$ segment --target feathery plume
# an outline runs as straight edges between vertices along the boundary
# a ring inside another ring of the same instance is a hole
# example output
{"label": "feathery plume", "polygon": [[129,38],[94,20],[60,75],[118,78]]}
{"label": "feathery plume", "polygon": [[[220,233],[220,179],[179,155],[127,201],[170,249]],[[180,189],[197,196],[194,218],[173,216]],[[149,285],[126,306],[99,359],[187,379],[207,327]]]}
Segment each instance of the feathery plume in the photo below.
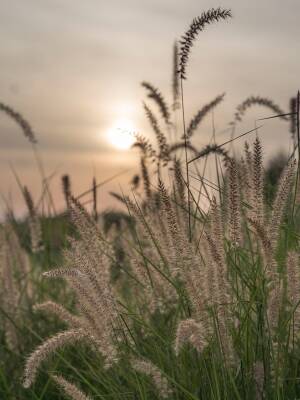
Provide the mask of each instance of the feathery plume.
{"label": "feathery plume", "polygon": [[250,217],[248,217],[248,221],[250,224],[255,230],[261,243],[264,254],[264,260],[265,265],[269,265],[272,261],[273,252],[270,240],[268,236],[268,232],[265,228],[257,219],[253,219]]}
{"label": "feathery plume", "polygon": [[18,319],[19,315],[19,293],[14,275],[15,273],[14,266],[12,262],[11,252],[8,229],[0,227],[0,277],[1,281],[0,292],[0,298],[3,310],[13,319],[11,320],[6,318],[3,325],[7,347],[15,351],[19,345],[16,327],[12,321]]}
{"label": "feathery plume", "polygon": [[83,330],[75,330],[74,329],[59,333],[42,343],[30,356],[27,360],[25,366],[23,386],[28,389],[34,382],[36,378],[37,371],[42,362],[44,361],[54,352],[67,344],[73,344],[78,341],[86,337],[87,333]]}
{"label": "feathery plume", "polygon": [[[209,295],[208,305],[216,304],[222,306],[226,306],[230,301],[230,290],[229,285],[227,279],[227,270],[223,254],[225,252],[217,247],[217,242],[214,240],[209,232],[205,232],[205,238],[208,244],[210,260],[206,261],[209,263],[210,269],[209,273],[211,276],[207,279],[210,290],[210,297]],[[209,281],[210,277],[212,279]]]}
{"label": "feathery plume", "polygon": [[225,94],[225,92],[217,97],[209,103],[203,106],[192,119],[190,122],[189,126],[187,127],[186,134],[187,139],[190,139],[198,127],[199,125],[208,113],[212,110],[219,104],[223,101]]}
{"label": "feathery plume", "polygon": [[299,254],[293,251],[291,251],[288,253],[286,265],[287,281],[287,291],[289,302],[290,300],[292,304],[296,305],[300,299],[300,281]]}
{"label": "feathery plume", "polygon": [[[158,186],[160,195],[162,202],[164,205],[165,212],[167,216],[168,226],[170,230],[172,236],[175,243],[178,242],[179,236],[178,226],[177,223],[175,214],[173,209],[166,189],[162,181],[160,179],[159,182]],[[177,243],[178,246],[181,243]]]}
{"label": "feathery plume", "polygon": [[264,219],[263,191],[263,177],[262,154],[262,148],[260,140],[257,136],[254,142],[253,159],[253,185],[252,183],[253,195],[251,196],[253,199],[253,212],[254,218],[258,221],[263,221]]}
{"label": "feathery plume", "polygon": [[176,188],[176,193],[178,193],[181,203],[184,204],[185,202],[185,193],[186,187],[183,178],[182,172],[181,163],[179,159],[175,159],[174,162],[174,173]]}
{"label": "feathery plume", "polygon": [[10,117],[20,126],[23,132],[24,136],[28,139],[31,144],[36,144],[37,142],[35,135],[29,123],[22,116],[22,115],[9,106],[1,102],[0,103],[0,110],[7,114]]}
{"label": "feathery plume", "polygon": [[241,242],[241,226],[240,203],[240,199],[238,179],[238,175],[236,163],[234,159],[230,159],[228,166],[229,172],[229,223],[230,237],[234,245],[240,246]]}
{"label": "feathery plume", "polygon": [[180,321],[177,327],[176,333],[175,346],[175,352],[178,356],[180,350],[184,344],[188,342],[200,353],[201,353],[207,344],[206,337],[207,333],[201,323],[197,322],[193,319],[189,319]]}
{"label": "feathery plume", "polygon": [[170,239],[170,244],[169,248],[172,250],[173,258],[172,256],[171,268],[172,276],[176,277],[180,276],[184,283],[193,311],[195,315],[200,315],[204,307],[204,300],[200,293],[205,291],[204,287],[206,282],[202,279],[201,268],[199,265],[199,261],[194,252],[194,250],[191,244],[187,239],[186,235],[183,231],[177,220],[171,201],[163,183],[160,179],[159,184],[159,194],[161,201],[163,214],[166,218]]}
{"label": "feathery plume", "polygon": [[[80,319],[70,316],[67,311],[52,304],[44,306],[67,319],[70,324],[79,328],[66,332],[67,339],[72,339],[72,331],[78,340],[84,337],[91,345],[105,357],[104,367],[108,369],[117,359],[117,349],[115,345],[115,340],[118,336],[116,328],[118,328],[120,320],[116,302],[110,283],[110,261],[115,259],[111,245],[104,240],[96,224],[79,202],[74,197],[70,197],[70,217],[78,232],[79,238],[69,238],[70,246],[63,250],[66,268],[49,271],[42,275],[49,277],[65,277],[71,287],[75,292]],[[42,359],[47,356],[47,343],[56,345],[57,339],[59,345],[63,344],[64,332],[61,335],[47,341],[37,349],[29,359],[28,366],[25,373],[30,374],[30,367],[41,355]],[[26,382],[32,382],[30,377]]]}
{"label": "feathery plume", "polygon": [[233,344],[233,339],[229,331],[229,325],[232,321],[232,317],[229,312],[227,308],[223,306],[217,308],[218,326],[218,333],[219,339],[223,354],[225,363],[229,367],[233,367],[236,363],[236,355],[235,350]]}
{"label": "feathery plume", "polygon": [[253,370],[253,375],[255,383],[255,400],[261,400],[263,399],[264,387],[264,378],[265,380],[264,366],[262,362],[261,361],[257,361],[254,365]]}
{"label": "feathery plume", "polygon": [[271,284],[268,301],[267,315],[268,315],[269,326],[273,336],[272,338],[276,345],[277,340],[275,334],[278,324],[279,320],[279,316],[283,298],[283,284],[277,271],[272,271],[272,279]]}
{"label": "feathery plume", "polygon": [[84,275],[79,269],[73,268],[57,268],[59,269],[54,269],[43,273],[42,276],[49,278],[54,278],[66,276],[73,277],[84,277]]}
{"label": "feathery plume", "polygon": [[[223,270],[226,263],[225,258],[224,243],[223,239],[224,235],[224,230],[222,222],[221,212],[220,207],[217,203],[216,197],[213,196],[210,204],[211,208],[210,216],[211,218],[211,233],[214,243],[214,247],[217,253],[213,255],[217,262],[221,264]],[[216,254],[218,254],[217,258]]]}
{"label": "feathery plume", "polygon": [[162,116],[166,124],[169,125],[170,123],[170,113],[167,105],[162,95],[157,88],[153,87],[150,83],[144,81],[140,84],[148,91],[148,98],[153,99],[156,103],[158,106]]}
{"label": "feathery plume", "polygon": [[61,321],[65,322],[66,323],[73,328],[78,328],[82,327],[83,322],[77,317],[73,315],[62,306],[52,301],[48,301],[46,302],[34,305],[33,310],[36,311],[49,312],[55,315],[61,319]]}
{"label": "feathery plume", "polygon": [[[243,199],[249,206],[253,207],[253,156],[251,151],[250,151],[248,142],[246,141],[244,145],[244,149],[245,159],[241,158],[241,168],[240,175],[241,173],[240,180],[242,185],[242,189]],[[246,210],[248,216],[249,213],[247,209],[247,211]]]}
{"label": "feathery plume", "polygon": [[132,367],[137,371],[148,376],[153,380],[155,387],[159,394],[162,398],[166,398],[170,397],[173,393],[172,389],[171,389],[168,381],[163,375],[160,369],[151,362],[152,361],[147,361],[138,359],[134,359],[131,363]]}
{"label": "feathery plume", "polygon": [[285,168],[280,178],[275,198],[273,204],[273,208],[270,220],[268,226],[268,231],[272,248],[275,249],[280,233],[280,227],[284,214],[287,203],[288,198],[293,181],[295,170],[296,160],[292,160]]}
{"label": "feathery plume", "polygon": [[231,10],[229,10],[218,8],[216,9],[212,8],[207,11],[202,12],[201,16],[194,18],[189,28],[182,37],[180,43],[180,50],[179,57],[180,55],[179,66],[179,72],[181,79],[186,79],[186,68],[188,61],[191,49],[198,34],[203,31],[206,26],[212,23],[217,22],[222,19],[232,17]]}
{"label": "feathery plume", "polygon": [[298,332],[300,325],[300,308],[299,304],[300,298],[300,261],[299,254],[291,250],[288,254],[286,264],[287,289],[288,300],[291,304],[292,307],[296,307],[293,318],[294,324],[294,331]]}
{"label": "feathery plume", "polygon": [[85,395],[77,386],[72,383],[71,383],[61,376],[56,375],[52,374],[51,376],[52,378],[55,382],[65,393],[70,399],[75,400],[91,400],[91,398],[90,397]]}

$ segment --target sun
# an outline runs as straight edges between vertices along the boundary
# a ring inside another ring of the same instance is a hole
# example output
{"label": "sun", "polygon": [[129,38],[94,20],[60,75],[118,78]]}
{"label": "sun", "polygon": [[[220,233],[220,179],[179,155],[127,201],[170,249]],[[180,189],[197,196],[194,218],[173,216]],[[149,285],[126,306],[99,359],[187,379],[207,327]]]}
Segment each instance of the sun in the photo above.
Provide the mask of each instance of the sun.
{"label": "sun", "polygon": [[120,118],[122,119],[117,120],[107,133],[107,139],[110,144],[115,148],[121,150],[129,150],[132,145],[135,141],[133,134],[134,128],[133,124],[131,120],[124,118]]}

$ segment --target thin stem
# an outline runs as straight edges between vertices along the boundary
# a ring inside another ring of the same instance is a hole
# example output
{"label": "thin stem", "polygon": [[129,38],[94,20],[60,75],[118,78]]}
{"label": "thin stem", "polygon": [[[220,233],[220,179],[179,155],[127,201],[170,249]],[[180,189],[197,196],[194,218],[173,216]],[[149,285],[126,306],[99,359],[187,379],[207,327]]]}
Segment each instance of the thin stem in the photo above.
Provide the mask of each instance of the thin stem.
{"label": "thin stem", "polygon": [[41,158],[38,152],[38,150],[35,144],[33,143],[32,145],[33,151],[37,164],[41,176],[42,182],[42,186],[45,186],[45,190],[47,193],[49,201],[49,203],[48,207],[49,207],[48,211],[51,216],[50,206],[52,206],[53,212],[54,212],[54,216],[57,214],[56,211],[53,198],[51,192],[49,188],[49,185],[46,176],[43,163]]}
{"label": "thin stem", "polygon": [[[214,150],[216,150],[223,147],[224,146],[244,136],[260,129],[263,125],[262,125],[255,128],[243,133],[239,135],[233,139],[231,139],[217,146]],[[197,156],[192,159],[187,162],[190,163],[191,163],[195,161],[200,158],[209,153],[210,150],[208,149],[203,150],[205,151],[200,152]]]}
{"label": "thin stem", "polygon": [[182,108],[183,126],[184,136],[185,152],[186,172],[186,180],[188,192],[188,217],[189,237],[189,241],[190,243],[192,239],[191,224],[191,215],[190,192],[189,187],[190,189],[189,178],[189,168],[187,154],[187,138],[186,134],[185,115],[184,105],[183,86],[183,81],[182,76],[180,80],[181,84],[181,96]]}

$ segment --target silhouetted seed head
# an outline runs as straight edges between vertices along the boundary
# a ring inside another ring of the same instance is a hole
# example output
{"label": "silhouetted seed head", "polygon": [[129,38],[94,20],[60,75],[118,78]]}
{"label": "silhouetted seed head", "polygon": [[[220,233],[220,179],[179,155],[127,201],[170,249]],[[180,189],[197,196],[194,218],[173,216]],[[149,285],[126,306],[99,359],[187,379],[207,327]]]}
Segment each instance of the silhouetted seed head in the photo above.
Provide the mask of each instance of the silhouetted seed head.
{"label": "silhouetted seed head", "polygon": [[36,213],[35,214],[35,209],[32,197],[30,192],[26,186],[24,186],[23,191],[23,193],[26,205],[28,209],[28,211],[31,217],[34,217]]}
{"label": "silhouetted seed head", "polygon": [[115,192],[109,192],[109,194],[119,201],[124,204],[126,204],[126,201],[123,196],[122,196]]}
{"label": "silhouetted seed head", "polygon": [[132,149],[136,147],[140,149],[144,157],[151,158],[154,162],[157,156],[156,153],[148,139],[147,139],[143,136],[137,133],[135,133],[134,136],[136,140],[136,142],[132,145]]}
{"label": "silhouetted seed head", "polygon": [[97,201],[97,184],[96,177],[93,177],[92,184],[93,208],[93,213],[94,219],[97,223],[98,220],[98,216]]}
{"label": "silhouetted seed head", "polygon": [[140,184],[140,175],[136,174],[135,174],[131,180],[130,182],[131,184],[132,190],[137,190]]}
{"label": "silhouetted seed head", "polygon": [[25,137],[33,144],[36,144],[37,142],[35,135],[30,125],[22,116],[22,115],[9,106],[5,104],[0,102],[0,109],[4,112],[16,122],[21,128],[23,132]]}
{"label": "silhouetted seed head", "polygon": [[248,170],[249,175],[252,179],[253,169],[253,156],[248,143],[246,140],[244,147],[246,163]]}
{"label": "silhouetted seed head", "polygon": [[31,194],[26,186],[24,186],[23,193],[24,197],[29,213],[28,223],[30,232],[31,244],[31,249],[33,253],[37,253],[43,249],[43,245],[41,225],[40,221],[35,209]]}
{"label": "silhouetted seed head", "polygon": [[190,122],[189,126],[187,127],[186,134],[187,139],[189,139],[193,134],[206,115],[212,110],[219,104],[223,101],[225,94],[224,92],[223,94],[218,96],[213,100],[209,103],[203,106],[192,119]]}
{"label": "silhouetted seed head", "polygon": [[62,181],[63,191],[67,207],[68,209],[70,205],[71,188],[70,178],[68,174],[62,176]]}
{"label": "silhouetted seed head", "polygon": [[208,145],[204,147],[201,151],[197,153],[198,158],[200,158],[208,155],[212,153],[215,153],[223,156],[225,160],[229,161],[230,159],[228,155],[228,152],[221,147],[216,144],[212,145]]}
{"label": "silhouetted seed head", "polygon": [[[271,99],[259,96],[250,96],[240,104],[237,107],[234,120],[232,123],[233,125],[237,122],[243,121],[242,120],[242,118],[248,109],[256,105],[265,107],[269,109],[277,115],[285,114],[285,113],[278,105],[274,103]],[[287,121],[289,117],[285,116],[281,116],[280,119]]]}
{"label": "silhouetted seed head", "polygon": [[180,90],[179,82],[178,65],[179,57],[178,50],[178,46],[177,42],[175,42],[173,48],[173,68],[172,83],[173,99],[173,103],[172,107],[174,111],[180,108],[180,100],[179,102]]}
{"label": "silhouetted seed head", "polygon": [[178,142],[169,146],[169,155],[170,155],[175,152],[179,150],[185,149],[185,148],[189,151],[193,153],[195,156],[199,153],[195,146],[194,146],[189,143],[182,142]]}
{"label": "silhouetted seed head", "polygon": [[158,106],[162,116],[166,124],[170,124],[170,113],[167,105],[162,95],[157,88],[153,87],[150,83],[144,81],[140,84],[148,91],[148,98],[153,99],[156,103]]}
{"label": "silhouetted seed head", "polygon": [[144,156],[143,158],[142,156],[141,159],[141,170],[143,181],[144,187],[144,191],[147,199],[149,199],[151,198],[151,194],[150,179]]}
{"label": "silhouetted seed head", "polygon": [[290,113],[293,115],[290,115],[290,131],[292,138],[295,138],[296,130],[297,121],[296,123],[297,118],[297,114],[296,116],[297,110],[297,98],[293,97],[290,100]]}
{"label": "silhouetted seed head", "polygon": [[188,61],[191,49],[198,34],[208,25],[218,21],[222,19],[226,19],[232,17],[231,10],[228,10],[219,8],[215,9],[213,8],[209,10],[202,13],[201,16],[194,18],[189,28],[182,37],[180,43],[180,51],[179,55],[180,57],[178,74],[179,72],[181,79],[186,79],[186,68]]}
{"label": "silhouetted seed head", "polygon": [[152,127],[157,139],[159,150],[159,159],[165,161],[169,159],[168,155],[169,153],[169,149],[166,137],[165,136],[161,130],[159,126],[156,118],[149,107],[144,103],[144,109],[146,113],[146,115]]}

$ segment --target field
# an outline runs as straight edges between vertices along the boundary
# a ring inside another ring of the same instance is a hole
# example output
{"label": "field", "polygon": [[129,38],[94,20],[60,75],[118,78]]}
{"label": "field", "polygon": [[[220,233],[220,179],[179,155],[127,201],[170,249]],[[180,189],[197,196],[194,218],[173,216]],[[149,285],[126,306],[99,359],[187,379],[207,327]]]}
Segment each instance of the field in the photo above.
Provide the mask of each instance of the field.
{"label": "field", "polygon": [[[160,399],[213,400],[300,399],[300,248],[299,110],[300,98],[299,93],[291,98],[290,110],[286,113],[269,98],[250,96],[238,106],[230,127],[230,140],[217,144],[214,132],[206,147],[198,150],[193,144],[193,138],[205,118],[214,117],[213,111],[225,99],[223,94],[204,105],[189,122],[184,119],[184,83],[188,76],[188,63],[192,46],[206,26],[231,18],[230,10],[211,9],[195,19],[178,44],[174,45],[173,101],[169,106],[159,90],[146,81],[141,83],[148,97],[144,109],[156,139],[156,144],[136,133],[134,147],[140,150],[140,172],[132,178],[132,193],[110,193],[120,204],[120,211],[98,212],[97,207],[97,185],[95,181],[90,192],[92,207],[88,208],[73,194],[70,177],[62,176],[62,188],[65,198],[65,210],[55,215],[47,213],[55,203],[50,191],[35,136],[28,121],[10,106],[0,103],[0,110],[18,124],[31,145],[43,185],[43,196],[39,204],[34,204],[30,190],[16,177],[29,213],[24,220],[17,219],[7,203],[6,218],[0,225],[0,399]],[[258,126],[247,132],[240,132],[238,125],[251,107],[264,107],[267,118],[277,118],[287,122],[286,138],[291,138],[293,146],[289,155],[276,158],[267,166],[263,159],[263,140]],[[181,139],[174,141],[179,129],[175,122],[179,115],[183,122]],[[206,175],[207,163],[214,166],[215,182]],[[234,150],[236,140],[245,142],[242,154]],[[191,165],[196,166],[197,175],[191,175]]]}

